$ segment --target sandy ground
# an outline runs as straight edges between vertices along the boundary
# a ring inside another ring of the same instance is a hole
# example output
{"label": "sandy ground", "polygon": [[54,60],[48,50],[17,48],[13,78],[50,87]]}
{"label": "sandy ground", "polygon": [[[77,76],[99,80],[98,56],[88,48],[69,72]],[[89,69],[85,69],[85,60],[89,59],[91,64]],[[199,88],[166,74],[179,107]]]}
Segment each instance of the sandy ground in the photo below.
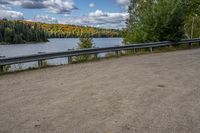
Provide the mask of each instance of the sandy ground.
{"label": "sandy ground", "polygon": [[95,62],[62,66],[50,68],[23,72],[19,73],[4,75],[0,76],[0,133],[106,133],[109,129],[111,133],[200,133],[200,49],[195,50],[190,50],[166,53],[135,56],[117,58]]}

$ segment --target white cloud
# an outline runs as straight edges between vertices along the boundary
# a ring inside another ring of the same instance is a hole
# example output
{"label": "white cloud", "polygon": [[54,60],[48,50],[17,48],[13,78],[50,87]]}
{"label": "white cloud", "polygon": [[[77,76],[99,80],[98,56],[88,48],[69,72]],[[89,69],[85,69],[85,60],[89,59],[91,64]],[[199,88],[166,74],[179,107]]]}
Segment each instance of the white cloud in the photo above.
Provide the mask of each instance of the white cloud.
{"label": "white cloud", "polygon": [[5,5],[1,5],[0,3],[0,10],[10,10],[11,8]]}
{"label": "white cloud", "polygon": [[106,16],[106,12],[105,14],[104,12],[100,10],[96,10],[96,12],[93,12],[89,13],[90,18],[91,17],[95,17]]}
{"label": "white cloud", "polygon": [[128,9],[129,3],[130,5],[130,0],[117,0],[117,3],[126,9]]}
{"label": "white cloud", "polygon": [[76,9],[75,5],[73,1],[74,0],[47,0],[43,1],[43,4],[46,6],[49,11],[50,12],[62,14],[66,14],[67,12],[67,14],[71,12],[72,10]]}
{"label": "white cloud", "polygon": [[94,3],[90,3],[89,6],[90,8],[94,8],[95,6],[95,4]]}
{"label": "white cloud", "polygon": [[48,15],[38,15],[36,16],[34,21],[46,23],[53,24],[58,23],[58,20],[57,19],[53,17],[49,17]]}
{"label": "white cloud", "polygon": [[[93,12],[88,13],[88,15],[82,16],[73,17],[68,14],[69,12],[70,14],[71,10],[75,9],[75,6],[73,0],[0,0],[0,18],[15,19],[24,19],[23,13],[15,11],[8,7],[12,4],[20,6],[26,8],[36,9],[40,8],[42,9],[46,9],[50,12],[64,14],[62,19],[58,19],[54,18],[47,15],[38,15],[34,18],[31,20],[34,21],[48,23],[57,23],[68,24],[77,25],[92,26],[106,28],[116,28],[114,29],[126,27],[125,22],[128,17],[128,13],[126,12],[118,13],[120,12],[105,12],[101,10],[97,10]],[[116,0],[119,4],[123,6],[123,5],[126,6],[127,0]],[[96,5],[91,5],[94,3],[89,3],[92,4],[88,6],[92,7]]]}
{"label": "white cloud", "polygon": [[0,19],[1,19],[5,18],[11,20],[23,20],[24,19],[23,14],[23,13],[10,10],[0,10]]}
{"label": "white cloud", "polygon": [[9,7],[5,5],[0,5],[0,19],[7,18],[5,19],[14,20],[23,20],[24,18],[24,17],[23,13],[15,11],[14,11]]}
{"label": "white cloud", "polygon": [[0,4],[8,4],[22,6],[20,7],[31,9],[46,9],[50,12],[60,14],[67,14],[71,13],[72,10],[77,9],[73,0],[0,0]]}
{"label": "white cloud", "polygon": [[92,12],[87,15],[87,16],[71,18],[66,19],[59,21],[59,23],[70,24],[83,25],[88,26],[92,26],[106,28],[113,28],[117,29],[120,28],[124,28],[125,26],[125,22],[128,17],[128,13],[118,13],[104,12],[100,10],[96,10],[95,12]]}

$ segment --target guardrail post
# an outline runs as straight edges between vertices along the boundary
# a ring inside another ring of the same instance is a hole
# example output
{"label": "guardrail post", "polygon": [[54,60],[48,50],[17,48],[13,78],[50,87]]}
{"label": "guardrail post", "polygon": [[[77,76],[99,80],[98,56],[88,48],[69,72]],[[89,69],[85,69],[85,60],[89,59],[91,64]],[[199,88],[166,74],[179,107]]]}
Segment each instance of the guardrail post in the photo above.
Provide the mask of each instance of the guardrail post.
{"label": "guardrail post", "polygon": [[3,73],[4,71],[4,66],[2,65],[0,65],[0,73]]}
{"label": "guardrail post", "polygon": [[40,69],[43,65],[43,60],[39,60],[38,62],[38,66]]}
{"label": "guardrail post", "polygon": [[68,64],[71,64],[72,62],[72,56],[69,56],[68,59]]}
{"label": "guardrail post", "polygon": [[200,43],[199,41],[199,45],[200,47]]}
{"label": "guardrail post", "polygon": [[153,47],[150,47],[150,52],[153,52]]}
{"label": "guardrail post", "polygon": [[96,53],[95,55],[94,53],[94,58],[97,59],[98,57],[98,53]]}
{"label": "guardrail post", "polygon": [[192,43],[190,41],[189,46],[192,46]]}
{"label": "guardrail post", "polygon": [[[44,66],[44,60],[38,60],[38,67],[40,68]],[[38,54],[45,54],[45,52],[38,52]]]}
{"label": "guardrail post", "polygon": [[119,51],[117,51],[119,50],[115,51],[116,56],[119,56]]}
{"label": "guardrail post", "polygon": [[[0,73],[3,73],[4,71],[4,65],[0,65]],[[2,57],[2,59],[6,57],[7,56],[0,56],[0,60]]]}

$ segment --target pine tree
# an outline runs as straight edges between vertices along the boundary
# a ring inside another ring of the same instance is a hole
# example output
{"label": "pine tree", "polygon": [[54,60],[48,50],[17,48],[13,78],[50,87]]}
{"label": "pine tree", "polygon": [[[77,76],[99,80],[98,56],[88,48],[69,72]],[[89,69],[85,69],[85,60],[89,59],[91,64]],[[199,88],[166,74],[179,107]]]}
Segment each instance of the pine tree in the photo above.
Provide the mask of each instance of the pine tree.
{"label": "pine tree", "polygon": [[3,42],[3,37],[1,31],[0,34],[0,42]]}
{"label": "pine tree", "polygon": [[0,29],[1,37],[0,35],[2,41],[4,41],[8,43],[21,43],[37,41],[47,41],[47,39],[46,32],[40,27],[36,24],[35,25],[27,24],[26,22],[16,21],[0,20]]}
{"label": "pine tree", "polygon": [[20,35],[15,34],[13,41],[13,43],[17,44],[22,43],[23,43],[23,41]]}
{"label": "pine tree", "polygon": [[7,29],[6,27],[4,32],[5,42],[11,43],[13,39],[14,33],[13,35],[13,30],[12,29],[7,27]]}
{"label": "pine tree", "polygon": [[[88,37],[83,37],[85,38],[80,38],[80,42],[78,44],[78,49],[84,49],[93,48],[94,46],[94,44],[92,38]],[[85,61],[90,59],[91,57],[91,55],[82,55],[84,56],[80,56],[76,58],[76,61]]]}
{"label": "pine tree", "polygon": [[90,48],[94,47],[94,44],[92,38],[88,37],[84,37],[86,38],[80,38],[80,42],[78,44],[78,48],[81,49]]}

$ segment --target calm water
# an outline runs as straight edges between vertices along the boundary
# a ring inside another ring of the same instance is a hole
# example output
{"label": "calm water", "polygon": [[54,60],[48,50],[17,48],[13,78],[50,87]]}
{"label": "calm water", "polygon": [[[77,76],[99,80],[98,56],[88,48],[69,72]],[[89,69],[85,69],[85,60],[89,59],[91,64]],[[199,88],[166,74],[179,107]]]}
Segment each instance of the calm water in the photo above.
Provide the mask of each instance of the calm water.
{"label": "calm water", "polygon": [[[68,49],[72,49],[77,47],[77,43],[79,42],[79,39],[75,38],[66,38],[64,39],[49,39],[49,42],[44,43],[30,44],[11,45],[0,45],[0,56],[12,57],[19,56],[34,54],[36,54],[39,52],[46,52],[46,53],[50,52],[54,52],[67,51]],[[122,45],[122,38],[97,38],[93,39],[96,48],[97,47],[107,47],[111,46]],[[37,67],[37,63],[35,62],[31,63],[28,63],[12,65],[10,69],[10,70],[23,69],[31,67]],[[50,60],[49,59],[48,64],[53,65],[66,64],[67,62],[67,58],[62,58],[64,59],[56,59]]]}

